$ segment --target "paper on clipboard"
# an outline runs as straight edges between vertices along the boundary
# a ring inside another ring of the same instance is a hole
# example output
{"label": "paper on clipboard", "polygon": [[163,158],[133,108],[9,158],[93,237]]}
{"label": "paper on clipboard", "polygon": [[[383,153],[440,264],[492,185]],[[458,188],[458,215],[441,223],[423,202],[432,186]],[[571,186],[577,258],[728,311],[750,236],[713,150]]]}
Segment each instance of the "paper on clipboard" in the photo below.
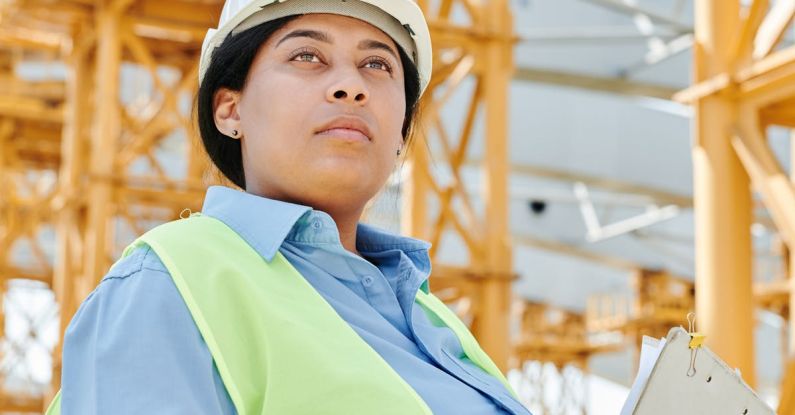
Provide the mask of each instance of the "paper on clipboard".
{"label": "paper on clipboard", "polygon": [[641,393],[645,387],[652,370],[665,344],[666,339],[657,339],[647,336],[643,336],[641,348],[640,359],[638,367],[638,372],[627,399],[621,411],[620,415],[631,415],[637,403]]}
{"label": "paper on clipboard", "polygon": [[[642,348],[639,372],[629,396],[620,415],[713,415],[737,414],[742,415],[775,415],[774,411],[765,404],[738,375],[706,347],[699,348],[697,353],[693,356],[689,347],[690,335],[682,327],[671,329],[667,337],[656,344],[654,339],[644,340],[645,354]],[[688,377],[688,371],[694,358],[695,374]]]}

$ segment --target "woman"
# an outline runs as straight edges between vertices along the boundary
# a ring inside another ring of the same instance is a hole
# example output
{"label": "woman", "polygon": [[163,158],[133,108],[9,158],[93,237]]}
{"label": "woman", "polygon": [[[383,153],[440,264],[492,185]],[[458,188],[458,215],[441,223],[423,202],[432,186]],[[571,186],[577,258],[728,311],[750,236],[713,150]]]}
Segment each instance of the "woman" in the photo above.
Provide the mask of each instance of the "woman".
{"label": "woman", "polygon": [[365,205],[384,184],[408,144],[416,104],[429,79],[431,63],[430,40],[422,13],[412,0],[300,0],[274,1],[228,0],[218,29],[209,31],[202,51],[198,115],[203,144],[216,166],[244,192],[220,186],[208,189],[202,214],[156,227],[131,245],[73,317],[64,339],[62,388],[49,413],[90,414],[527,414],[504,378],[457,318],[426,290],[430,264],[427,243],[358,223]]}

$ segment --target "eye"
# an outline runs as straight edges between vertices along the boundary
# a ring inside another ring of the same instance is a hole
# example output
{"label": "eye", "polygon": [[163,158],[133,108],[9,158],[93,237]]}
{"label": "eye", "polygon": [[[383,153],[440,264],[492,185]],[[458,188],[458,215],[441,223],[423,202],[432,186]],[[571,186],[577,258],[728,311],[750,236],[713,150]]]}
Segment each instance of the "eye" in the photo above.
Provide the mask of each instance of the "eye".
{"label": "eye", "polygon": [[298,55],[295,59],[299,61],[306,62],[319,62],[319,60],[316,55],[315,55],[311,53],[305,53]]}
{"label": "eye", "polygon": [[373,69],[382,70],[392,74],[392,68],[386,60],[382,58],[378,57],[371,57],[366,60],[364,66]]}
{"label": "eye", "polygon": [[314,63],[318,63],[322,62],[317,52],[309,49],[301,49],[292,55],[290,59],[291,61],[304,62]]}

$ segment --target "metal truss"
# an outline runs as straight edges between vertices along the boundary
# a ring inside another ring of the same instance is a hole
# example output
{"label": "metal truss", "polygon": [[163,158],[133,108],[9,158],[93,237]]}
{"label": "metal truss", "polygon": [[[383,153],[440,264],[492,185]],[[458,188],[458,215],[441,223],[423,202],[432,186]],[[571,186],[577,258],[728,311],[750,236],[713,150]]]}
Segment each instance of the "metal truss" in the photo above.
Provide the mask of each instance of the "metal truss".
{"label": "metal truss", "polygon": [[[56,35],[28,38],[37,32],[20,28],[4,27],[0,32],[0,164],[0,277],[0,303],[2,307],[0,333],[0,407],[22,413],[41,410],[42,396],[49,384],[48,362],[57,331],[58,310],[50,289],[54,274],[53,248],[53,221],[58,212],[54,205],[57,198],[57,175],[61,159],[60,148],[65,102],[65,90],[63,82],[38,82],[19,78],[14,69],[22,60],[45,63],[54,59],[61,44]],[[24,49],[12,47],[21,38],[27,38]],[[3,18],[13,18],[15,14],[10,13]]]}
{"label": "metal truss", "polygon": [[[125,244],[154,225],[177,217],[183,208],[199,209],[205,181],[206,162],[196,146],[190,118],[191,100],[196,88],[198,52],[203,31],[217,20],[222,2],[91,2],[69,1],[61,2],[15,1],[3,5],[3,19],[15,23],[0,30],[0,49],[14,57],[4,69],[0,81],[13,96],[0,96],[0,186],[3,193],[0,227],[0,267],[7,306],[6,325],[13,312],[18,326],[28,326],[21,334],[4,334],[0,375],[3,379],[0,412],[40,412],[60,382],[60,345],[55,346],[48,339],[58,339],[80,303],[94,287]],[[44,54],[52,63],[66,68],[66,80],[41,82],[18,79],[15,68],[19,62],[40,59]],[[44,349],[52,354],[52,375],[43,380],[32,374],[30,354]],[[8,303],[16,296],[29,296],[42,288],[56,296],[50,305],[25,302]],[[55,299],[60,315],[60,330],[51,331]],[[14,295],[10,288],[13,281],[28,281]],[[21,255],[14,255],[14,246],[25,243]],[[44,315],[32,315],[33,309]]]}
{"label": "metal truss", "polygon": [[[693,104],[696,115],[696,135],[694,144],[696,221],[697,225],[697,305],[701,329],[714,340],[709,345],[730,364],[739,367],[748,382],[754,385],[753,342],[753,306],[751,268],[750,219],[752,206],[749,187],[760,194],[783,241],[791,248],[795,238],[795,189],[767,143],[768,126],[795,127],[795,48],[781,43],[795,16],[795,1],[779,0],[772,5],[766,0],[756,0],[743,7],[739,1],[696,0],[695,84],[675,97],[680,101]],[[795,360],[795,314],[789,306],[790,360]],[[792,414],[795,409],[784,404],[792,401],[793,388],[782,388],[780,413]],[[790,264],[790,285],[786,287],[790,305],[795,295],[792,285],[795,278]],[[791,372],[786,379],[792,380]]]}
{"label": "metal truss", "polygon": [[[513,33],[511,13],[506,0],[479,2],[468,0],[418,1],[427,16],[434,44],[434,74],[422,107],[420,138],[427,143],[413,146],[408,158],[409,170],[403,192],[403,228],[405,233],[428,240],[433,244],[431,254],[435,264],[431,284],[437,287],[463,287],[471,300],[472,330],[484,348],[502,369],[506,368],[510,354],[509,335],[510,283],[514,279],[507,225],[507,92],[513,69],[512,51]],[[461,171],[469,149],[477,140],[485,144],[485,158],[480,171],[486,189],[477,201],[469,197]],[[449,234],[455,235],[467,257],[465,266],[439,263],[437,255]],[[444,109],[453,99],[467,102],[462,118],[453,120],[443,115]],[[474,130],[476,120],[482,120],[485,126],[483,134]],[[478,212],[477,203],[482,203],[483,209]],[[453,125],[461,128],[454,132]]]}

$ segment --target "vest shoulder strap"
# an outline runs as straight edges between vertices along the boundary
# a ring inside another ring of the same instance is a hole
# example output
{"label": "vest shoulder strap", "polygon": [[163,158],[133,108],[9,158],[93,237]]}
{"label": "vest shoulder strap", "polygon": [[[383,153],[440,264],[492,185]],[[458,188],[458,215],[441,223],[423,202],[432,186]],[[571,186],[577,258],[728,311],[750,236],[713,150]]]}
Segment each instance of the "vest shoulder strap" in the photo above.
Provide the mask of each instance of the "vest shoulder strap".
{"label": "vest shoulder strap", "polygon": [[495,377],[503,384],[514,397],[518,399],[517,395],[503,374],[489,356],[484,352],[475,338],[464,324],[453,311],[448,308],[444,303],[431,293],[420,290],[417,295],[416,302],[422,306],[426,313],[432,316],[436,316],[440,322],[452,330],[460,341],[465,355],[474,363],[486,372]]}

